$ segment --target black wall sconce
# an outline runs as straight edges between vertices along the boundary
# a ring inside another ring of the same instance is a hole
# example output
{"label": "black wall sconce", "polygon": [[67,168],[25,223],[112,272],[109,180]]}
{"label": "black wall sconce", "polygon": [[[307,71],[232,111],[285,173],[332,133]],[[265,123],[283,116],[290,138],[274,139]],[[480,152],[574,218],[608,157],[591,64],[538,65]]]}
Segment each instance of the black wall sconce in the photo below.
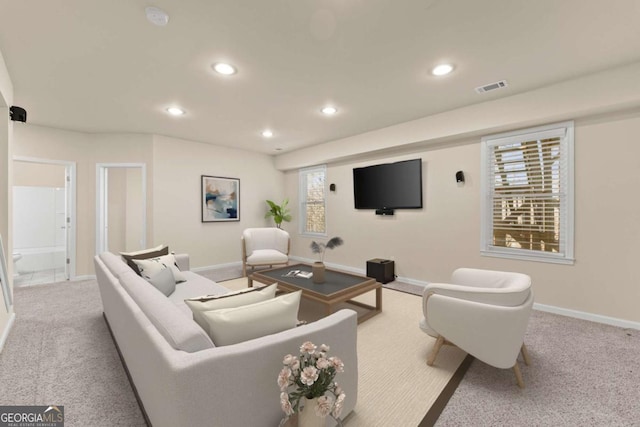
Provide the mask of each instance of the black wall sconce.
{"label": "black wall sconce", "polygon": [[336,184],[332,183],[333,184],[330,184],[329,188],[331,192],[335,192],[336,190]]}
{"label": "black wall sconce", "polygon": [[10,119],[13,121],[26,122],[27,120],[27,113],[25,109],[17,106],[11,106],[10,109]]}
{"label": "black wall sconce", "polygon": [[455,173],[456,178],[456,182],[459,184],[464,184],[465,180],[464,174],[463,171],[459,171]]}

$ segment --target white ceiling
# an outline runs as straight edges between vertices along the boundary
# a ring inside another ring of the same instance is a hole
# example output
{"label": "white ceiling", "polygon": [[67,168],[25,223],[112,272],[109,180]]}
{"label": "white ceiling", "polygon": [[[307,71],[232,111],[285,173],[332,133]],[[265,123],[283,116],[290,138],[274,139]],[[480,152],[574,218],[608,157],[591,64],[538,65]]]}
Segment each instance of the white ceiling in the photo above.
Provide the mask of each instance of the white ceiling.
{"label": "white ceiling", "polygon": [[[95,0],[36,1],[0,0],[0,47],[14,85],[14,103],[27,109],[29,123],[86,132],[153,133],[274,154],[358,134],[463,106],[518,93],[640,60],[640,0],[257,0],[158,0],[152,3],[140,0],[115,1]],[[167,27],[154,26],[146,20],[144,8],[151,5],[162,8],[171,16]],[[479,96],[473,88],[502,79],[508,80],[509,88]],[[233,76],[219,76],[209,66],[218,61],[230,62],[240,70]],[[451,75],[437,78],[429,74],[430,67],[448,61],[457,67]],[[178,119],[163,112],[170,105],[181,105],[188,113]],[[328,102],[338,106],[339,114],[327,118],[318,111]],[[269,127],[276,135],[267,141],[259,133]]]}

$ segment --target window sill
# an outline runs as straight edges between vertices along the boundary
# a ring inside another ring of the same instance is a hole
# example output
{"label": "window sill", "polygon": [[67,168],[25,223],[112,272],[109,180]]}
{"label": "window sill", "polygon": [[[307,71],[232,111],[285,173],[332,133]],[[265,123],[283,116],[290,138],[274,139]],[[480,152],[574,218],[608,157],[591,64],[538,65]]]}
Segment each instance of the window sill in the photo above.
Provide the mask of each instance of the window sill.
{"label": "window sill", "polygon": [[568,265],[572,265],[576,262],[574,258],[569,258],[557,256],[550,256],[526,254],[518,254],[511,252],[507,252],[491,250],[481,250],[480,254],[483,256],[518,260],[525,261],[529,261]]}
{"label": "window sill", "polygon": [[298,234],[302,237],[316,238],[321,237],[326,237],[329,235],[326,233],[315,233],[305,232],[301,232]]}

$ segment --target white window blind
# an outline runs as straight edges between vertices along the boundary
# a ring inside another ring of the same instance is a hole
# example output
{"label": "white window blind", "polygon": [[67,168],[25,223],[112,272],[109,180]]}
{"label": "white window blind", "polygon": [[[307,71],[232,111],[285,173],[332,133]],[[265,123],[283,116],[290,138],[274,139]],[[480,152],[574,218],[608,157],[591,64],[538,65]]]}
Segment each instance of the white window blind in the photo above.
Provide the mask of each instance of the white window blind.
{"label": "white window blind", "polygon": [[299,170],[299,179],[300,221],[300,231],[303,234],[318,235],[326,235],[326,202],[325,197],[326,191],[325,187],[326,177],[326,166],[323,165]]}
{"label": "white window blind", "polygon": [[573,122],[567,122],[537,128],[486,137],[482,139],[482,170],[483,174],[482,239],[481,253],[484,255],[563,263],[573,263]]}

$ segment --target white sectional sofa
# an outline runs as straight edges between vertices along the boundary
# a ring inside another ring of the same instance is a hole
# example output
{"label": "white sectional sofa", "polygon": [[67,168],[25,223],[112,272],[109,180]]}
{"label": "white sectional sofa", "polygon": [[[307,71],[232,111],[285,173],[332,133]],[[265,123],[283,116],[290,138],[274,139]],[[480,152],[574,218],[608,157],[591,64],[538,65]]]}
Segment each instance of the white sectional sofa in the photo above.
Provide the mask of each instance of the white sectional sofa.
{"label": "white sectional sofa", "polygon": [[188,280],[176,285],[176,289],[168,298],[138,275],[117,256],[110,253],[104,253],[95,257],[94,262],[105,316],[148,422],[155,427],[165,426],[276,427],[283,417],[279,401],[279,389],[276,382],[285,354],[298,354],[300,345],[307,339],[317,344],[325,343],[331,346],[331,353],[342,358],[346,370],[336,378],[347,395],[343,417],[353,410],[357,399],[358,368],[356,346],[357,314],[351,310],[342,310],[318,321],[278,333],[228,346],[216,347],[206,333],[194,320],[183,299],[208,294],[223,294],[229,290],[189,270],[188,255],[176,255],[177,265]]}

